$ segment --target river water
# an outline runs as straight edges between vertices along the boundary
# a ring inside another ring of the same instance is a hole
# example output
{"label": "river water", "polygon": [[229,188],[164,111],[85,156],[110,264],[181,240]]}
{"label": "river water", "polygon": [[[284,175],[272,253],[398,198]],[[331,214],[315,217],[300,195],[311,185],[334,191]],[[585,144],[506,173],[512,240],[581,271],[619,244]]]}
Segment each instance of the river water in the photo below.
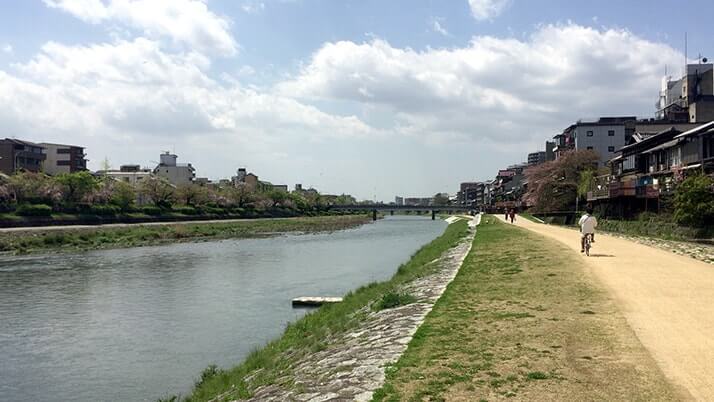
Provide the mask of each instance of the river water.
{"label": "river water", "polygon": [[305,310],[291,308],[291,298],[308,295],[341,295],[369,282],[387,280],[418,248],[443,233],[446,223],[424,217],[392,217],[353,229],[326,234],[291,235],[262,239],[232,240],[98,251],[63,255],[0,258],[0,401],[150,401],[171,393],[187,393],[201,370],[212,363],[226,368],[237,364],[253,349],[280,335],[287,323],[301,317]]}

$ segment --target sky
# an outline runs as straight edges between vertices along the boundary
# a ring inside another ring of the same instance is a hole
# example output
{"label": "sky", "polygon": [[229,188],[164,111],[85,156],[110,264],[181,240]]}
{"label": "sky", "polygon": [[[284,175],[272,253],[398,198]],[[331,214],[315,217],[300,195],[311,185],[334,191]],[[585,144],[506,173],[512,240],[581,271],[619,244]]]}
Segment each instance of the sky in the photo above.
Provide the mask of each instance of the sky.
{"label": "sky", "polygon": [[106,158],[114,169],[126,163],[153,167],[163,151],[175,152],[181,162],[194,164],[198,177],[229,178],[240,166],[275,184],[313,186],[324,193],[349,193],[360,199],[391,201],[396,196],[430,196],[438,192],[456,193],[460,182],[491,179],[499,168],[526,160],[528,153],[544,149],[544,142],[577,119],[616,115],[652,116],[664,70],[678,77],[685,62],[683,35],[687,32],[690,63],[700,55],[714,57],[714,2],[691,0],[684,6],[657,0],[647,1],[647,7],[632,1],[519,0],[0,0],[0,136],[39,142],[54,142],[85,146],[90,169],[99,169]]}

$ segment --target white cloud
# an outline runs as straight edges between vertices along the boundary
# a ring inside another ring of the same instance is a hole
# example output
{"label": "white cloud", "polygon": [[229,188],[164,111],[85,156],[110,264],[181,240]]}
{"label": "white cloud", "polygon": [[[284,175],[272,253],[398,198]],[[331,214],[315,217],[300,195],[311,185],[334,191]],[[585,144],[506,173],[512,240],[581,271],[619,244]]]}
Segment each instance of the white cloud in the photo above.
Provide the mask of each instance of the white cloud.
{"label": "white cloud", "polygon": [[450,36],[449,32],[443,27],[442,28],[441,22],[437,19],[433,19],[431,23],[432,30],[437,33],[438,33],[444,36]]}
{"label": "white cloud", "polygon": [[[285,175],[299,181],[312,174],[312,184],[331,183],[333,191],[356,191],[372,195],[372,184],[364,184],[363,175],[378,176],[385,165],[403,173],[404,178],[384,179],[387,184],[410,191],[431,191],[431,183],[455,180],[454,170],[471,176],[476,163],[486,172],[505,155],[516,159],[533,150],[524,147],[539,143],[579,117],[613,114],[651,114],[663,64],[677,65],[683,56],[667,45],[646,40],[626,31],[599,29],[570,25],[542,26],[524,40],[479,36],[463,47],[418,50],[396,47],[376,37],[362,44],[348,41],[327,43],[315,51],[296,74],[270,88],[248,87],[240,82],[253,74],[264,75],[264,68],[236,65],[230,74],[212,76],[212,52],[201,46],[169,46],[163,38],[174,36],[145,28],[118,36],[110,43],[71,46],[55,42],[46,43],[34,57],[0,71],[0,125],[17,137],[41,141],[70,142],[86,146],[93,164],[107,156],[115,163],[148,163],[161,150],[174,145],[182,160],[195,163],[200,175],[225,176],[236,166],[248,164],[268,179],[284,180]],[[89,22],[119,21],[107,1],[85,1],[85,8],[66,9]],[[481,162],[478,152],[485,147],[491,150],[490,162]],[[291,157],[275,160],[275,156],[287,153]]]}
{"label": "white cloud", "polygon": [[257,144],[264,138],[283,138],[300,135],[304,140],[327,138],[363,136],[373,134],[374,130],[353,116],[334,116],[289,98],[242,87],[236,80],[223,85],[208,76],[209,60],[197,53],[166,54],[155,40],[138,38],[131,41],[85,46],[69,46],[51,42],[43,46],[42,51],[27,63],[14,65],[17,75],[0,70],[0,123],[18,136],[30,135],[33,140],[38,132],[57,141],[70,134],[78,143],[100,141],[97,147],[105,149],[115,141],[143,142],[180,141],[197,136],[205,138],[227,136]]}
{"label": "white cloud", "polygon": [[244,2],[241,6],[241,9],[245,12],[251,14],[257,13],[263,11],[265,8],[265,3],[261,1],[257,1],[251,0],[252,1],[248,1]]}
{"label": "white cloud", "polygon": [[562,26],[544,25],[525,40],[504,39],[487,36],[474,37],[468,47],[461,48],[416,50],[396,48],[380,38],[361,44],[345,41],[326,44],[315,53],[296,77],[277,86],[278,92],[306,99],[347,101],[391,111],[394,130],[407,135],[484,140],[517,143],[529,138],[545,138],[576,119],[604,114],[651,114],[663,64],[676,64],[682,55],[668,45],[648,41],[624,30],[600,30],[571,24]]}
{"label": "white cloud", "polygon": [[511,0],[468,0],[472,15],[478,21],[488,20],[496,17],[502,13],[510,4]]}
{"label": "white cloud", "polygon": [[219,16],[209,10],[204,0],[43,0],[48,7],[60,9],[86,22],[97,24],[109,21],[118,22],[142,31],[143,35],[153,38],[166,37],[171,38],[175,44],[182,44],[194,50],[206,53],[230,56],[237,53],[238,46],[230,31],[230,21],[225,17]]}

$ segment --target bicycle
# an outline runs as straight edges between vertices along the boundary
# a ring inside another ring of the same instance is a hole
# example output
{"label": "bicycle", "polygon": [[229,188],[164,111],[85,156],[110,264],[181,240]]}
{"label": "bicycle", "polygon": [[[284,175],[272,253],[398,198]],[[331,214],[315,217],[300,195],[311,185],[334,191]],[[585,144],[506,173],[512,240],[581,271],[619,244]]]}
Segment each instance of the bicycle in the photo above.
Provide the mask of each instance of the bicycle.
{"label": "bicycle", "polygon": [[589,256],[589,254],[592,242],[592,234],[588,233],[587,235],[586,233],[584,240],[584,244],[585,252],[586,256]]}

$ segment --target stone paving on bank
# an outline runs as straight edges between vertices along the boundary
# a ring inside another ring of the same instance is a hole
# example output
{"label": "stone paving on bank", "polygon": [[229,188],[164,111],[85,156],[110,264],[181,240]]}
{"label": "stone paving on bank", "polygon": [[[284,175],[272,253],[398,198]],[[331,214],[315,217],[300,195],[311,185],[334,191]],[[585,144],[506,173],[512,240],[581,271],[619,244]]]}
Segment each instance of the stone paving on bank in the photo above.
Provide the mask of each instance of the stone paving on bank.
{"label": "stone paving on bank", "polygon": [[456,275],[471,247],[475,233],[474,227],[480,222],[480,215],[468,224],[473,230],[456,246],[431,263],[437,267],[432,274],[416,279],[399,290],[416,297],[417,302],[403,306],[379,311],[363,310],[367,317],[351,332],[335,335],[327,341],[327,349],[306,356],[295,364],[291,374],[292,386],[288,389],[275,385],[266,386],[256,390],[250,401],[370,401],[375,390],[383,385],[385,378],[385,366],[397,361],[406,349],[414,334],[443,292]]}

